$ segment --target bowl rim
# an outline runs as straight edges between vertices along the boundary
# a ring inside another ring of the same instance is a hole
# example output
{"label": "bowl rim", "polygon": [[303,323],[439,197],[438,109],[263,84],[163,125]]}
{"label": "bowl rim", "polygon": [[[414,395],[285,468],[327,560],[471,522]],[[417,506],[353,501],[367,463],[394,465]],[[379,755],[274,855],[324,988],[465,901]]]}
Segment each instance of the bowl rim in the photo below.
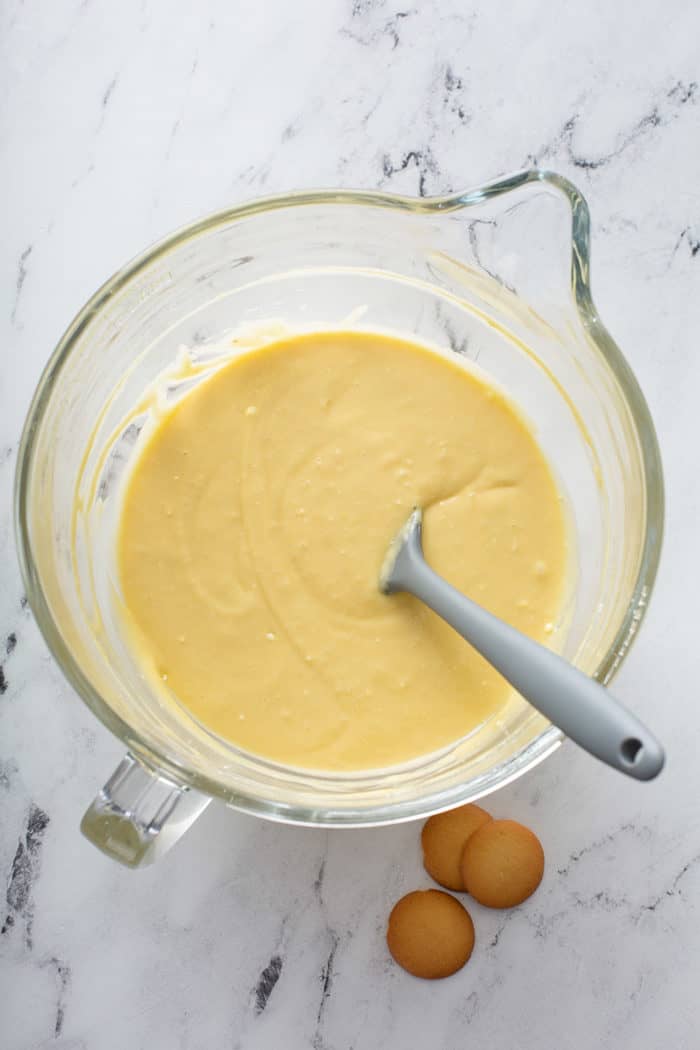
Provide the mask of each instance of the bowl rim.
{"label": "bowl rim", "polygon": [[530,168],[461,192],[435,197],[413,197],[377,191],[336,189],[303,190],[259,198],[209,214],[181,227],[144,250],[117,271],[93,294],[65,330],[44,368],[29,407],[20,440],[14,488],[14,515],[18,557],[27,599],[46,644],[69,683],[99,720],[141,760],[175,781],[221,799],[237,809],[283,822],[319,826],[370,826],[416,819],[492,792],[531,769],[559,747],[565,735],[552,724],[508,761],[509,771],[477,793],[460,785],[408,800],[356,810],[324,812],[322,808],[273,802],[251,794],[243,795],[202,774],[189,770],[160,750],[155,742],[140,735],[102,699],[72,654],[54,618],[39,577],[33,553],[28,510],[29,487],[39,429],[56,380],[80,336],[100,312],[104,305],[152,263],[207,231],[266,212],[309,205],[356,205],[391,209],[418,215],[442,214],[467,209],[529,185],[545,184],[557,190],[569,204],[571,219],[570,283],[579,320],[600,352],[616,380],[632,420],[639,447],[645,491],[645,525],[637,575],[627,610],[607,651],[594,676],[606,685],[619,670],[642,623],[656,577],[662,548],[664,517],[664,484],[660,450],[649,408],[631,367],[598,316],[591,293],[590,272],[590,212],[582,193],[566,178],[548,169]]}

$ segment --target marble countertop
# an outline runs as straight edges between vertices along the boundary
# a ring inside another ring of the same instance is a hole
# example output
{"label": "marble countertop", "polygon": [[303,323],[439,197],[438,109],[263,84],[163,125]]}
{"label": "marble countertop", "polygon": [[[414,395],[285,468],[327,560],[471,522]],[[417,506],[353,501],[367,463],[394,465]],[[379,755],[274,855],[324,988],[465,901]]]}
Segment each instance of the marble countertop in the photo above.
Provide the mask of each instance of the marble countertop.
{"label": "marble countertop", "polygon": [[[697,588],[700,575],[698,452],[700,445],[700,113],[699,8],[685,0],[592,2],[571,14],[542,0],[506,5],[460,0],[415,5],[390,1],[122,0],[6,0],[0,13],[3,199],[0,424],[0,1042],[8,1050],[122,1050],[126,1047],[171,1050],[363,1050],[465,1047],[645,1050],[696,1048],[700,967],[700,860]],[[78,818],[123,751],[73,694],[46,651],[24,599],[12,538],[11,487],[21,424],[35,383],[62,330],[87,297],[121,263],[175,226],[232,202],[293,187],[343,185],[430,194],[470,186],[534,162],[544,163],[580,184],[593,210],[593,284],[599,309],[642,382],[658,428],[668,485],[667,537],[661,574],[644,629],[616,684],[618,694],[651,721],[668,748],[668,770],[650,786],[629,782],[568,746],[524,779],[491,798],[494,813],[520,818],[539,831],[548,853],[545,883],[526,906],[505,914],[474,908],[478,942],[472,962],[458,977],[435,983],[415,981],[390,963],[382,936],[390,904],[403,892],[429,884],[419,864],[418,827],[332,832],[275,826],[212,805],[186,838],[155,867],[134,874],[106,860],[78,834]]]}

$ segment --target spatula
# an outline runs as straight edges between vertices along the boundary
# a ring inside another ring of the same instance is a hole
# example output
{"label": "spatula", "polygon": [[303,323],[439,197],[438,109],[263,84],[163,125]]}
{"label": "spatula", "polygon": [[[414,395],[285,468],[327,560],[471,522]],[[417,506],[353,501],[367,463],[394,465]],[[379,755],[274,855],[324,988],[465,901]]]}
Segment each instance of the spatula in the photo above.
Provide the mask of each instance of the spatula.
{"label": "spatula", "polygon": [[387,595],[402,591],[412,593],[444,620],[480,653],[520,694],[578,745],[617,770],[639,780],[649,780],[658,775],[664,764],[664,752],[659,742],[634,714],[612,697],[606,688],[570,664],[560,656],[496,617],[454,588],[426,563],[422,548],[422,511],[418,508],[413,511],[387,553],[380,576],[380,589]]}

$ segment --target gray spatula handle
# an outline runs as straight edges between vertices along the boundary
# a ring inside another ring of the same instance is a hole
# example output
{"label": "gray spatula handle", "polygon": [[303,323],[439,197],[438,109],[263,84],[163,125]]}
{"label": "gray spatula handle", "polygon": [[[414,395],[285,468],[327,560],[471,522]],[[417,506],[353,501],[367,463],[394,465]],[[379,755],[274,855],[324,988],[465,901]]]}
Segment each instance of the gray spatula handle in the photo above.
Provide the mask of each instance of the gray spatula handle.
{"label": "gray spatula handle", "polygon": [[613,698],[604,687],[568,663],[562,658],[497,618],[454,588],[428,566],[423,557],[419,530],[406,538],[391,574],[390,591],[404,590],[414,594],[449,624],[507,679],[518,692],[576,743],[617,770],[640,780],[653,779],[665,764],[662,746],[635,715]]}

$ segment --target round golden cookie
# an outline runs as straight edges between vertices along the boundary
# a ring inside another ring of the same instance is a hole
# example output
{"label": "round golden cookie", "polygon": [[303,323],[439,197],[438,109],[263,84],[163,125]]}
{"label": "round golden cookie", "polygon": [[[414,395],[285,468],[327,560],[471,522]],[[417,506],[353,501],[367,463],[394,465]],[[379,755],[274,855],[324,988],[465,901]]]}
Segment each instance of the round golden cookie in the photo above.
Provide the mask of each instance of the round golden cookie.
{"label": "round golden cookie", "polygon": [[390,915],[387,930],[387,942],[390,952],[397,963],[414,976],[429,979],[443,978],[455,973],[468,961],[474,947],[474,927],[470,916],[461,903],[447,893],[433,889],[409,893],[396,903]]}
{"label": "round golden cookie", "polygon": [[512,820],[495,820],[483,825],[469,838],[463,850],[461,869],[466,890],[480,903],[491,908],[507,908],[520,904],[532,894],[540,884],[544,870],[544,853],[540,842],[531,830]]}
{"label": "round golden cookie", "polygon": [[464,891],[464,885],[461,869],[461,858],[466,841],[476,830],[491,819],[490,815],[478,806],[473,804],[468,804],[453,810],[435,815],[428,820],[422,829],[421,838],[424,866],[429,875],[442,886],[455,891]]}

